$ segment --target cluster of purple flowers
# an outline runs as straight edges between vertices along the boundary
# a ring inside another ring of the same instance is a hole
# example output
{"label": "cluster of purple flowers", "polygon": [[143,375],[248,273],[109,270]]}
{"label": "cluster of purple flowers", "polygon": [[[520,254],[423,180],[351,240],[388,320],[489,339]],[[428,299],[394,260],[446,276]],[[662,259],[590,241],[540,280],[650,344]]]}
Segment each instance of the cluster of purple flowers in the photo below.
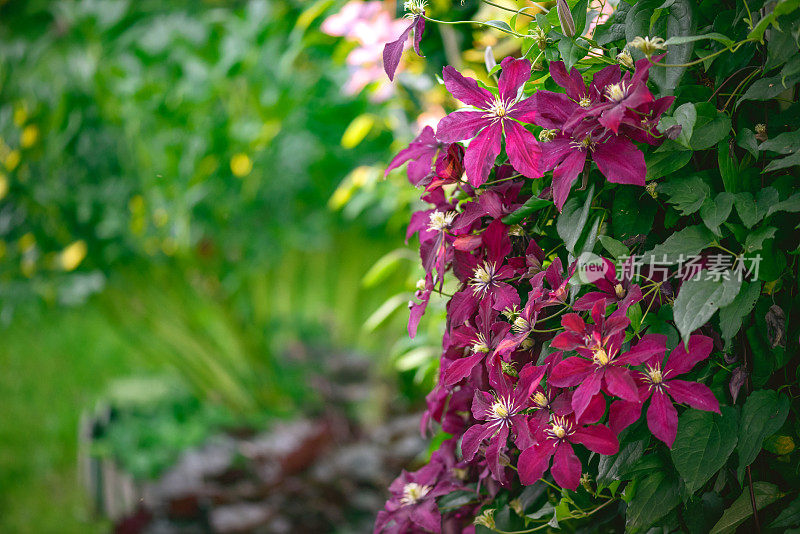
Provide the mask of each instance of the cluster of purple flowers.
{"label": "cluster of purple flowers", "polygon": [[[570,283],[576,264],[565,266],[555,254],[547,255],[531,236],[502,222],[531,196],[523,178],[539,179],[552,170],[552,186],[541,193],[560,209],[577,177],[593,161],[609,182],[645,185],[645,158],[634,143],[658,143],[662,136],[654,129],[662,113],[672,104],[672,97],[655,100],[646,85],[650,62],[642,59],[632,75],[613,65],[597,72],[588,86],[575,68],[568,73],[561,62],[550,63],[550,74],[566,93],[541,90],[526,98],[523,91],[532,69],[528,60],[505,58],[496,93],[446,66],[443,80],[451,95],[473,108],[454,112],[442,119],[435,132],[428,127],[390,163],[389,170],[408,162],[408,180],[426,190],[423,198],[431,208],[414,213],[407,235],[419,234],[421,260],[426,274],[412,305],[408,330],[412,337],[433,293],[441,289],[446,272],[452,272],[460,284],[447,305],[447,321],[437,385],[428,396],[423,431],[436,422],[451,436],[422,470],[403,474],[391,487],[392,496],[377,521],[376,532],[441,532],[443,524],[471,519],[475,506],[441,515],[435,498],[456,489],[469,489],[487,499],[515,481],[531,486],[549,472],[557,485],[574,491],[580,483],[582,467],[575,446],[607,456],[619,452],[618,433],[638,420],[647,403],[646,422],[655,437],[672,447],[677,431],[677,413],[672,401],[703,410],[719,411],[719,404],[707,385],[678,379],[711,354],[711,338],[694,334],[686,347],[680,345],[667,357],[667,337],[660,334],[632,335],[627,310],[644,299],[641,288],[630,280],[620,282],[610,261],[604,275],[577,299],[570,299]],[[533,123],[545,128],[541,143],[524,125]],[[508,162],[496,162],[504,148]]]}

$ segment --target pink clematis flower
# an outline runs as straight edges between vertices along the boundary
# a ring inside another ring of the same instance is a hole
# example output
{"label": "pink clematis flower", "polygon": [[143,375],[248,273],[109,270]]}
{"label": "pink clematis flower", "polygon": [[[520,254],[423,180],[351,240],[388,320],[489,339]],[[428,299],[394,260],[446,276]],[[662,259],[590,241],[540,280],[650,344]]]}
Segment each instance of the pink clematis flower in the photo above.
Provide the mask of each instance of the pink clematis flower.
{"label": "pink clematis flower", "polygon": [[462,452],[465,460],[470,461],[474,458],[482,442],[489,440],[485,453],[489,468],[498,481],[505,482],[504,468],[500,462],[500,454],[506,446],[509,435],[513,432],[516,445],[521,448],[530,447],[532,441],[525,411],[534,390],[544,376],[545,368],[528,365],[520,373],[520,378],[516,385],[500,369],[498,362],[490,372],[490,383],[495,389],[494,394],[482,391],[476,391],[473,401],[472,412],[475,419],[486,423],[471,426],[464,434],[462,440]]}
{"label": "pink clematis flower", "polygon": [[604,303],[598,301],[591,313],[596,324],[588,326],[578,314],[567,314],[562,319],[562,324],[566,330],[555,337],[551,343],[552,347],[564,350],[577,350],[582,357],[571,357],[564,360],[557,365],[549,377],[549,383],[558,387],[569,387],[578,386],[573,394],[572,405],[579,419],[594,396],[602,390],[609,394],[633,402],[638,402],[639,394],[636,383],[628,366],[641,364],[658,352],[659,347],[656,339],[646,335],[632,348],[626,353],[621,354],[621,346],[624,336],[624,329],[630,322],[623,316],[604,318],[605,308]]}
{"label": "pink clematis flower", "polygon": [[614,431],[618,432],[638,420],[644,403],[649,397],[650,403],[647,413],[648,427],[654,436],[671,448],[677,435],[678,415],[672,401],[682,403],[700,410],[720,413],[718,400],[706,385],[677,379],[674,377],[688,372],[699,362],[708,358],[713,348],[713,340],[707,336],[695,335],[690,337],[687,350],[682,342],[675,348],[662,368],[663,359],[666,352],[666,336],[659,334],[650,334],[658,343],[659,351],[646,361],[646,370],[637,376],[639,384],[639,402],[615,401],[610,408],[609,420]]}
{"label": "pink clematis flower", "polygon": [[631,284],[629,279],[619,281],[616,276],[616,270],[613,262],[604,257],[605,269],[604,276],[592,282],[600,291],[589,292],[577,299],[572,309],[581,311],[590,310],[599,301],[603,301],[607,307],[611,303],[617,303],[617,310],[614,314],[625,315],[630,306],[642,300],[643,296],[640,287],[636,284]]}
{"label": "pink clematis flower", "polygon": [[393,80],[394,76],[402,55],[407,38],[413,31],[413,46],[418,56],[422,57],[419,46],[425,27],[425,0],[409,0],[405,3],[405,7],[408,12],[407,17],[411,19],[411,23],[403,32],[397,40],[387,43],[384,47],[383,54],[383,62],[385,71],[390,80]]}
{"label": "pink clematis flower", "polygon": [[413,185],[418,185],[431,174],[432,167],[434,158],[441,149],[445,153],[448,147],[436,138],[434,131],[431,127],[426,126],[418,136],[410,143],[408,147],[402,150],[394,157],[385,171],[385,177],[392,170],[408,162],[407,171],[409,182]]}
{"label": "pink clematis flower", "polygon": [[440,139],[446,142],[453,142],[472,139],[465,152],[465,165],[467,178],[474,187],[482,185],[487,179],[496,158],[500,153],[503,134],[506,139],[506,149],[511,164],[517,171],[530,178],[540,178],[543,174],[540,164],[541,150],[535,137],[519,122],[531,122],[535,117],[533,100],[519,98],[525,82],[530,78],[531,66],[529,60],[507,57],[501,62],[502,70],[498,83],[498,96],[479,86],[476,80],[464,77],[450,65],[444,68],[443,77],[446,88],[456,99],[480,109],[476,111],[456,111],[441,119],[437,128]]}
{"label": "pink clematis flower", "polygon": [[584,421],[571,415],[567,416],[554,415],[548,426],[540,433],[536,444],[521,452],[518,462],[518,469],[520,480],[524,485],[531,485],[541,478],[552,462],[551,472],[556,483],[563,488],[575,490],[579,484],[582,466],[572,447],[573,444],[582,444],[590,450],[605,455],[613,455],[619,451],[619,442],[611,430],[603,425],[584,426]]}
{"label": "pink clematis flower", "polygon": [[474,367],[480,363],[487,355],[494,352],[499,341],[503,339],[511,327],[508,323],[497,321],[498,313],[492,309],[490,300],[486,299],[480,305],[475,328],[470,325],[464,325],[456,328],[453,332],[452,337],[453,345],[459,347],[468,347],[472,351],[472,355],[457,359],[444,370],[443,382],[445,386],[452,386],[468,376]]}

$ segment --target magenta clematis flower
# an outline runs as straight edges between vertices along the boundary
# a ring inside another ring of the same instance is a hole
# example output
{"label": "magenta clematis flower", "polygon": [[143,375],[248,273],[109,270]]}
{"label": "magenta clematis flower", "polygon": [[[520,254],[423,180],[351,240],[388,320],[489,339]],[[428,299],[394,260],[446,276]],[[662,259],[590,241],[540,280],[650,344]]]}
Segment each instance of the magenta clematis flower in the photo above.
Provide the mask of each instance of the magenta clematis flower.
{"label": "magenta clematis flower", "polygon": [[385,509],[378,514],[374,528],[374,534],[385,533],[432,532],[440,534],[442,517],[436,502],[436,498],[461,488],[460,484],[456,483],[451,474],[449,464],[453,463],[451,459],[445,457],[443,449],[434,452],[429,463],[414,473],[404,471],[389,487],[391,498],[386,502]]}
{"label": "magenta clematis flower", "polygon": [[632,77],[628,72],[621,80],[605,85],[603,89],[604,100],[588,110],[588,115],[597,116],[599,123],[616,134],[619,130],[622,123],[632,120],[638,123],[639,121],[635,114],[628,112],[654,101],[653,96],[647,87],[646,83],[652,64],[649,59],[645,58],[636,62],[636,69]]}
{"label": "magenta clematis flower", "polygon": [[621,346],[624,336],[624,329],[630,322],[623,316],[604,318],[605,308],[604,303],[598,301],[591,313],[596,324],[588,327],[578,314],[566,314],[562,319],[562,324],[566,330],[555,337],[551,343],[552,347],[565,350],[576,350],[583,357],[570,357],[559,363],[548,378],[550,384],[559,387],[569,387],[578,386],[574,392],[572,402],[577,417],[581,417],[594,396],[602,390],[609,394],[633,402],[638,402],[639,394],[636,383],[628,366],[641,364],[658,352],[659,346],[655,339],[646,335],[632,348],[626,353],[621,354]]}
{"label": "magenta clematis flower", "polygon": [[581,444],[590,450],[605,455],[613,455],[619,451],[619,442],[611,430],[603,425],[584,426],[580,418],[554,415],[548,427],[540,433],[536,444],[521,452],[518,462],[518,469],[520,480],[524,485],[531,485],[541,478],[550,465],[550,461],[552,457],[552,467],[551,472],[556,483],[563,488],[575,490],[579,484],[582,466],[572,447],[573,444]]}
{"label": "magenta clematis flower", "polygon": [[514,277],[515,270],[503,262],[512,250],[506,227],[499,219],[492,222],[482,234],[482,241],[487,250],[486,258],[482,260],[471,254],[463,255],[459,270],[470,273],[466,288],[454,295],[448,306],[452,323],[461,324],[473,315],[480,301],[488,298],[496,311],[520,306],[520,298],[515,288],[504,281]]}
{"label": "magenta clematis flower", "polygon": [[600,290],[587,293],[576,300],[573,309],[580,311],[590,310],[599,301],[603,301],[607,307],[611,303],[617,303],[617,310],[614,314],[625,315],[630,306],[642,300],[643,296],[640,287],[636,284],[631,284],[629,280],[619,281],[616,276],[616,271],[613,261],[603,258],[606,268],[603,277],[592,283]]}
{"label": "magenta clematis flower", "polygon": [[671,448],[677,435],[678,415],[672,401],[682,403],[697,409],[720,413],[718,401],[710,389],[704,384],[676,379],[673,377],[689,372],[697,363],[708,358],[713,348],[713,340],[707,336],[695,335],[690,337],[687,350],[682,342],[675,348],[662,368],[663,359],[666,352],[666,336],[659,334],[650,334],[658,343],[659,351],[646,362],[646,370],[637,376],[639,384],[639,402],[616,401],[611,407],[609,417],[613,429],[618,432],[638,420],[644,403],[649,397],[650,403],[647,413],[648,427],[654,436]]}
{"label": "magenta clematis flower", "polygon": [[430,175],[433,163],[433,159],[440,150],[444,148],[446,151],[446,146],[437,139],[433,130],[430,126],[426,126],[418,136],[410,143],[408,147],[402,150],[394,157],[385,171],[385,176],[392,170],[408,162],[407,172],[408,178],[412,185],[417,185]]}
{"label": "magenta clematis flower", "polygon": [[[543,162],[544,170],[553,170],[553,199],[559,210],[563,207],[571,187],[584,168],[589,155],[609,182],[645,186],[646,167],[643,154],[627,136],[618,134],[601,123],[604,112],[610,114],[607,124],[613,124],[619,110],[626,111],[628,104],[642,105],[648,102],[637,96],[636,100],[620,102],[609,108],[607,93],[610,87],[618,87],[621,83],[619,67],[615,66],[608,67],[596,73],[590,86],[586,87],[579,72],[573,68],[567,75],[562,62],[552,62],[551,75],[558,84],[565,88],[566,94],[556,93],[549,91],[538,91],[531,97],[538,112],[535,122],[539,125],[557,132],[554,138],[546,143],[543,150],[546,155]],[[641,86],[649,93],[643,81],[639,80],[636,87],[637,95],[642,91]],[[632,86],[626,85],[625,95]]]}
{"label": "magenta clematis flower", "polygon": [[506,150],[511,164],[517,171],[530,178],[540,178],[543,174],[540,164],[541,150],[535,137],[519,122],[531,122],[535,117],[533,99],[521,99],[520,94],[525,82],[530,78],[531,66],[529,60],[507,57],[501,62],[502,70],[498,83],[498,96],[479,86],[476,80],[464,77],[450,65],[444,68],[443,77],[446,88],[456,99],[480,109],[475,111],[456,111],[442,118],[437,127],[440,139],[446,142],[454,142],[472,139],[465,153],[465,165],[467,178],[474,187],[478,187],[486,181],[496,158],[501,153],[501,141],[504,134],[506,139]]}
{"label": "magenta clematis flower", "polygon": [[504,467],[500,464],[500,454],[505,449],[509,435],[513,432],[515,441],[518,447],[525,448],[533,444],[525,410],[529,406],[529,402],[534,390],[544,376],[545,368],[528,365],[520,372],[520,378],[516,385],[500,369],[498,362],[490,373],[490,381],[495,390],[494,394],[476,390],[472,406],[472,412],[475,419],[486,423],[473,425],[464,432],[461,446],[464,459],[469,462],[474,458],[482,442],[488,440],[485,454],[489,468],[495,478],[502,483],[505,479]]}
{"label": "magenta clematis flower", "polygon": [[475,328],[468,324],[456,328],[452,335],[453,345],[457,347],[468,347],[472,351],[472,355],[457,359],[445,369],[443,381],[445,386],[450,387],[457,383],[469,375],[474,367],[480,363],[487,355],[494,352],[498,344],[505,336],[511,327],[508,323],[497,321],[498,313],[492,309],[491,301],[487,299],[481,302]]}
{"label": "magenta clematis flower", "polygon": [[531,334],[538,319],[538,315],[544,305],[541,300],[542,288],[535,288],[528,294],[528,299],[522,310],[510,326],[510,331],[506,331],[507,335],[495,348],[494,353],[506,357],[516,350],[523,341]]}
{"label": "magenta clematis flower", "polygon": [[400,61],[406,40],[413,30],[413,46],[418,56],[422,57],[419,46],[425,27],[425,20],[424,18],[426,1],[422,0],[409,0],[405,2],[405,9],[408,11],[407,16],[411,19],[411,23],[395,41],[388,43],[384,46],[383,57],[384,70],[391,81],[393,80],[395,73]]}

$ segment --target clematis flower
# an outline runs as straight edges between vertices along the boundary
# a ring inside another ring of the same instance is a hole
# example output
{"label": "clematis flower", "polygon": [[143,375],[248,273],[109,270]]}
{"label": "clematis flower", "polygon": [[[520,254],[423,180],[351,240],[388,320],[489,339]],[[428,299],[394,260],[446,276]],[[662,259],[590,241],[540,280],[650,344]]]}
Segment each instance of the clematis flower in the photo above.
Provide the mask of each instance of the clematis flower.
{"label": "clematis flower", "polygon": [[640,287],[636,284],[632,284],[628,278],[622,281],[617,279],[614,263],[604,257],[605,269],[604,276],[592,282],[601,291],[592,291],[578,298],[572,308],[579,311],[591,310],[598,301],[603,301],[607,307],[611,303],[617,303],[617,310],[614,314],[625,315],[630,306],[642,300],[643,296]]}
{"label": "clematis flower", "polygon": [[476,390],[472,406],[472,412],[475,419],[486,423],[474,425],[467,429],[462,438],[462,452],[465,460],[470,461],[474,458],[482,442],[489,440],[485,455],[490,469],[496,480],[505,483],[505,473],[500,461],[500,454],[506,446],[509,435],[513,432],[517,447],[526,448],[532,444],[532,439],[524,410],[528,407],[529,400],[534,390],[544,376],[545,368],[528,365],[520,373],[520,379],[515,385],[507,375],[500,370],[498,363],[490,374],[490,381],[495,389],[494,394]]}
{"label": "clematis flower", "polygon": [[555,337],[551,343],[551,347],[566,350],[577,350],[581,356],[568,358],[559,363],[553,370],[548,379],[550,384],[559,387],[569,387],[578,386],[573,394],[572,405],[578,418],[582,416],[594,396],[602,390],[609,394],[633,402],[638,402],[639,394],[636,383],[628,366],[640,364],[658,352],[659,348],[656,339],[646,335],[628,352],[621,354],[621,346],[624,336],[623,330],[630,322],[623,316],[604,318],[605,308],[604,303],[599,302],[593,307],[592,314],[595,324],[588,327],[578,314],[566,314],[562,319],[562,324],[566,330]]}
{"label": "clematis flower", "polygon": [[454,142],[472,139],[465,153],[465,165],[467,178],[474,187],[482,185],[487,179],[496,158],[500,153],[503,134],[506,140],[506,150],[511,164],[517,171],[530,178],[540,178],[543,174],[540,165],[541,150],[536,139],[520,122],[531,122],[535,117],[533,100],[519,98],[525,82],[530,78],[531,66],[529,60],[507,57],[501,62],[502,70],[498,83],[498,96],[479,86],[475,79],[464,77],[450,65],[444,68],[443,77],[446,88],[454,97],[468,105],[478,107],[477,111],[456,111],[442,118],[437,127],[440,139],[446,142]]}
{"label": "clematis flower", "polygon": [[690,337],[687,350],[682,342],[671,352],[666,364],[662,365],[666,349],[666,336],[659,334],[650,334],[658,343],[659,351],[646,361],[646,370],[637,376],[639,384],[639,402],[617,401],[611,405],[609,418],[616,433],[638,420],[644,401],[651,399],[647,414],[648,427],[654,436],[671,448],[677,433],[678,415],[672,401],[682,403],[697,409],[720,413],[718,401],[710,389],[704,384],[676,379],[676,376],[689,372],[697,363],[708,358],[713,348],[713,340],[707,336],[695,335]]}
{"label": "clematis flower", "polygon": [[[636,69],[633,75],[626,73],[618,82],[606,84],[603,90],[604,101],[595,105],[588,111],[588,115],[597,116],[600,124],[615,133],[619,132],[620,126],[626,119],[630,120],[630,112],[653,101],[653,96],[647,87],[646,83],[652,63],[646,58],[636,62]],[[634,113],[633,121],[639,122]]]}
{"label": "clematis flower", "polygon": [[503,262],[512,250],[506,227],[500,220],[495,220],[484,231],[481,237],[487,252],[485,260],[470,254],[462,255],[459,270],[470,273],[466,288],[456,293],[448,304],[448,310],[453,324],[461,324],[469,318],[477,308],[480,301],[488,298],[496,311],[520,306],[520,299],[516,289],[504,281],[514,277],[515,270]]}
{"label": "clematis flower", "polygon": [[440,533],[442,517],[436,502],[436,498],[461,488],[459,484],[455,483],[448,467],[448,461],[443,456],[442,451],[436,451],[432,456],[430,462],[416,472],[410,473],[404,471],[389,487],[391,498],[386,502],[385,509],[378,514],[373,533],[403,533],[419,531]]}
{"label": "clematis flower", "polygon": [[425,27],[425,21],[424,17],[426,4],[425,0],[406,0],[404,4],[404,8],[407,12],[406,16],[411,19],[411,23],[395,41],[388,43],[384,46],[383,57],[384,70],[391,81],[393,79],[401,58],[405,43],[409,35],[413,32],[413,46],[418,56],[422,57],[419,46]]}
{"label": "clematis flower", "polygon": [[581,444],[590,450],[605,455],[613,455],[619,451],[619,442],[611,430],[603,425],[585,426],[580,417],[555,415],[549,424],[540,434],[536,444],[521,452],[518,462],[518,469],[520,480],[524,485],[531,485],[540,479],[548,468],[552,457],[551,473],[556,483],[563,488],[575,490],[579,484],[582,466],[573,449],[573,444]]}
{"label": "clematis flower", "polygon": [[491,301],[487,299],[481,302],[475,328],[467,324],[454,329],[452,336],[453,346],[470,348],[472,355],[457,359],[444,370],[444,385],[450,387],[469,375],[474,367],[480,363],[486,356],[494,352],[498,344],[505,336],[511,327],[508,323],[497,321],[498,312],[491,307]]}
{"label": "clematis flower", "polygon": [[541,300],[542,290],[539,288],[535,288],[529,293],[527,302],[520,313],[516,317],[510,327],[510,333],[508,330],[506,337],[494,348],[494,353],[506,357],[518,348],[521,343],[531,334],[538,319],[538,315],[544,305]]}
{"label": "clematis flower", "polygon": [[[597,115],[602,115],[606,88],[620,82],[619,66],[609,66],[595,74],[592,82],[587,89],[579,72],[574,68],[567,74],[561,62],[552,62],[551,75],[558,84],[565,88],[566,94],[540,90],[531,97],[538,112],[535,122],[543,127],[558,132],[541,148],[546,156],[543,160],[544,170],[553,170],[553,196],[555,205],[561,210],[571,187],[583,170],[590,155],[608,182],[645,186],[646,167],[643,154],[626,135],[618,135],[599,122]],[[613,108],[604,108],[607,112]]]}
{"label": "clematis flower", "polygon": [[407,173],[409,181],[413,185],[419,185],[424,179],[430,175],[434,157],[442,149],[446,150],[446,146],[436,138],[434,131],[430,126],[426,126],[418,136],[410,143],[408,147],[400,151],[391,161],[385,172],[385,177],[392,170],[408,162]]}

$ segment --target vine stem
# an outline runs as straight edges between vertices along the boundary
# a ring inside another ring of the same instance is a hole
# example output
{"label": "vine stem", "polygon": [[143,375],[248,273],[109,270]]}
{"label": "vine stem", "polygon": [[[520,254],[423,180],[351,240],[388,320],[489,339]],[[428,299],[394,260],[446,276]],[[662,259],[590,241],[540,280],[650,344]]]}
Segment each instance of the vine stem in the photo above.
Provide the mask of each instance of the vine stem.
{"label": "vine stem", "polygon": [[469,20],[457,21],[444,21],[432,18],[425,15],[420,15],[427,21],[440,24],[449,25],[454,25],[469,24],[483,26],[495,29],[504,33],[520,38],[532,38],[532,36],[520,34],[512,30],[510,31],[485,22]]}
{"label": "vine stem", "polygon": [[[519,9],[519,10],[500,5],[489,0],[480,0],[486,4],[507,11],[512,12],[516,14],[521,14],[527,16],[531,18],[535,18],[535,15],[532,15],[524,11],[525,8]],[[530,2],[536,7],[543,11],[541,12],[547,13],[551,10],[535,2]]]}

